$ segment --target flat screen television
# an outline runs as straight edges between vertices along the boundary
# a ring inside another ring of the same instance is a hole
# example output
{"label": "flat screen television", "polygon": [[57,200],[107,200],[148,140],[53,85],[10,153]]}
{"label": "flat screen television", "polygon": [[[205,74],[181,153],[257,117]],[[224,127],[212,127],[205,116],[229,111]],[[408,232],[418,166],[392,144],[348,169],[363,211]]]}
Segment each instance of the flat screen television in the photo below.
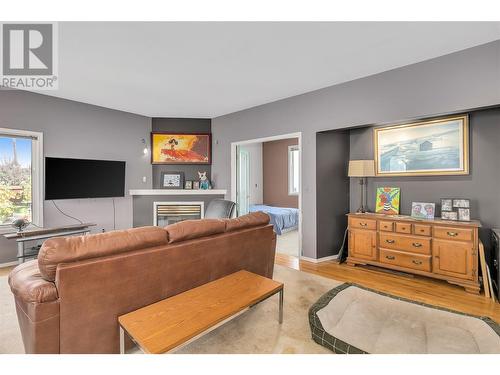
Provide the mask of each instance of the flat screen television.
{"label": "flat screen television", "polygon": [[119,161],[95,160],[81,159],[61,158],[45,157],[45,200],[92,198],[119,197],[123,197],[125,189],[125,161]]}

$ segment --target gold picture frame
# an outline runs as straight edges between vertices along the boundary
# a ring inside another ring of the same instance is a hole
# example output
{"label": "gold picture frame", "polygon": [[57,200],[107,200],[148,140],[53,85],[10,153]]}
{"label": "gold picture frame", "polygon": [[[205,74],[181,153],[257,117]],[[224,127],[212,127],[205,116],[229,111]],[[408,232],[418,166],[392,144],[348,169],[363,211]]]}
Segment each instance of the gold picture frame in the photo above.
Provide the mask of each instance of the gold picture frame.
{"label": "gold picture frame", "polygon": [[374,128],[374,155],[376,176],[421,176],[444,175],[469,175],[469,121],[468,114],[439,118],[384,127]]}
{"label": "gold picture frame", "polygon": [[211,165],[211,133],[185,133],[163,132],[151,132],[151,164],[170,164],[174,165],[185,164],[196,164]]}

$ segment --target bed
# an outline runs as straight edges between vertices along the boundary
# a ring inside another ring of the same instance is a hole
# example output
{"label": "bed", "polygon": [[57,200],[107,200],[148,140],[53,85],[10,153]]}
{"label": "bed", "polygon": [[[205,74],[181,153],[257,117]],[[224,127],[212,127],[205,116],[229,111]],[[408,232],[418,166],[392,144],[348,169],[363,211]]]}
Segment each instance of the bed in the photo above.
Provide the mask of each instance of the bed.
{"label": "bed", "polygon": [[279,235],[285,232],[287,232],[298,228],[299,216],[299,210],[295,208],[290,208],[278,207],[263,205],[251,205],[248,212],[254,212],[261,211],[267,213],[270,217],[270,223],[273,224],[275,232]]}

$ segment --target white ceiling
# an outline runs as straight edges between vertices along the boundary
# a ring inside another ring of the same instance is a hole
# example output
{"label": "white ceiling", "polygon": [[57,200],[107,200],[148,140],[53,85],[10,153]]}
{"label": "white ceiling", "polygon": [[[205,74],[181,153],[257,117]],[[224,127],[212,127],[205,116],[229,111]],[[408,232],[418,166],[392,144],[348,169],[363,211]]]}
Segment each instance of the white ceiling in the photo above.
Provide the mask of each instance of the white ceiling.
{"label": "white ceiling", "polygon": [[500,39],[500,23],[447,22],[437,23],[311,23],[219,23],[119,22],[89,23],[65,22],[59,24],[59,90],[46,94],[153,117],[203,117],[210,118],[392,69]]}

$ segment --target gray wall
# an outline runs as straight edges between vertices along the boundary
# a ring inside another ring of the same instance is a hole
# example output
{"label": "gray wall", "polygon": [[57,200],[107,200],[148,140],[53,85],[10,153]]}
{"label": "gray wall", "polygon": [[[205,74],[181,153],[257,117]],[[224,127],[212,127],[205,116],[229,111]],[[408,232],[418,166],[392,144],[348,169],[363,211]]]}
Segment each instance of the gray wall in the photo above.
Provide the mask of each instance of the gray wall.
{"label": "gray wall", "polygon": [[[486,246],[489,244],[489,228],[500,227],[500,112],[500,108],[470,112],[470,174],[466,176],[385,177],[368,178],[367,193],[367,203],[369,210],[374,211],[376,187],[388,186],[401,188],[401,201],[400,210],[401,214],[410,214],[411,208],[411,203],[415,201],[436,203],[436,216],[440,216],[440,199],[449,197],[454,198],[466,198],[471,200],[471,217],[481,220],[484,227],[481,231],[481,237]],[[350,159],[373,159],[374,152],[373,139],[373,127],[351,130],[350,149]],[[359,185],[356,179],[351,179],[351,186],[350,205],[351,211],[355,211],[359,205]]]}
{"label": "gray wall", "polygon": [[303,255],[317,258],[316,219],[317,198],[316,193],[316,132],[368,124],[392,122],[496,104],[500,103],[500,40],[434,59],[275,102],[216,118],[212,120],[212,131],[214,139],[212,176],[220,188],[231,189],[230,146],[232,142],[302,131]]}
{"label": "gray wall", "polygon": [[[0,127],[44,132],[44,156],[98,159],[121,160],[126,161],[126,191],[135,188],[151,188],[151,168],[149,156],[144,156],[142,150],[144,146],[141,142],[142,137],[148,140],[151,127],[150,118],[81,103],[22,91],[0,90]],[[81,200],[62,200],[57,202],[60,207],[69,214],[77,217],[84,221],[98,223],[93,232],[113,229],[112,199],[83,199]],[[127,196],[123,198],[115,198],[117,228],[132,228],[132,198]],[[52,226],[74,223],[56,211],[51,202],[44,202],[44,226]],[[0,237],[0,264],[16,260],[16,243]],[[147,179],[146,183],[141,182],[144,175]]]}
{"label": "gray wall", "polygon": [[343,131],[336,131],[322,132],[317,134],[316,143],[317,165],[316,163],[316,175],[317,203],[317,211],[316,215],[317,221],[317,253],[318,257],[324,257],[334,255],[338,253],[341,247],[345,230],[347,226],[347,219],[346,214],[349,210],[349,179],[347,175],[350,145],[350,134],[348,130]]}
{"label": "gray wall", "polygon": [[[211,133],[211,119],[172,118],[152,118],[152,131],[180,133]],[[152,165],[153,181],[153,188],[162,188],[161,183],[161,172],[183,172],[186,180],[199,180],[198,171],[202,172],[207,170],[207,177],[211,179],[211,165]]]}

